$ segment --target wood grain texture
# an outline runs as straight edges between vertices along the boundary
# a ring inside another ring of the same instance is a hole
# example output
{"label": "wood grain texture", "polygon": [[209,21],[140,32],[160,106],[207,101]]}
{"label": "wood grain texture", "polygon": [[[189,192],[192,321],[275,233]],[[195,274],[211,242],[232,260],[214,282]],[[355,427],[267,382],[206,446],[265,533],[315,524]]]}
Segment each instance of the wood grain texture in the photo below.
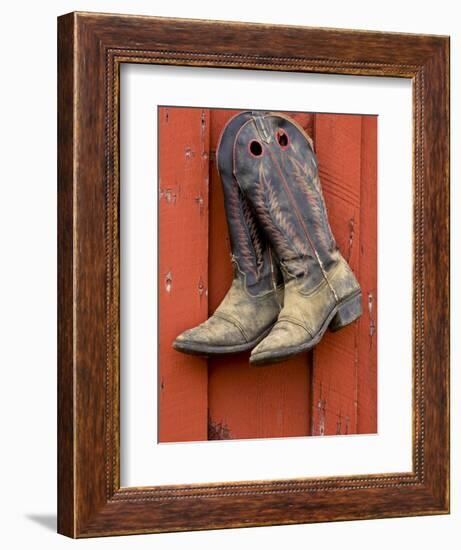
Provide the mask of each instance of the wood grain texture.
{"label": "wood grain texture", "polygon": [[338,333],[327,334],[313,352],[312,435],[321,435],[377,433],[377,207],[377,116],[315,115],[315,142],[319,163],[319,171],[332,229],[341,252],[355,273],[362,289],[363,315],[358,321]]}
{"label": "wood grain texture", "polygon": [[[421,209],[415,215],[420,225],[420,244],[422,251],[415,268],[415,278],[423,281],[418,296],[425,304],[417,320],[422,324],[416,329],[421,335],[416,342],[415,349],[423,368],[414,375],[421,378],[421,391],[419,397],[423,404],[424,410],[418,435],[423,441],[423,458],[427,485],[440,502],[449,502],[449,372],[450,308],[449,279],[450,275],[449,240],[450,231],[449,180],[449,42],[447,38],[434,52],[418,75],[416,87],[420,87],[422,99],[418,114],[424,121],[423,127],[417,125],[417,169],[416,177],[420,194],[415,200],[415,209]],[[448,480],[444,484],[439,480]]]}
{"label": "wood grain texture", "polygon": [[159,139],[159,187],[158,191],[159,217],[158,286],[159,308],[159,359],[158,381],[159,403],[158,414],[159,442],[205,440],[207,436],[207,390],[208,382],[207,361],[203,358],[185,355],[174,350],[171,345],[177,334],[208,319],[208,244],[209,110],[160,107],[158,111]]}
{"label": "wood grain texture", "polygon": [[[314,140],[319,163],[319,174],[327,208],[329,221],[340,251],[360,281],[359,247],[361,242],[360,214],[361,208],[361,140],[362,116],[350,115],[317,115],[315,119],[315,129]],[[336,333],[327,332],[320,343],[313,351],[312,412],[312,435],[342,435],[358,433],[357,396],[357,374],[361,366],[358,358],[359,322],[355,322]],[[368,262],[376,264],[376,257],[370,257]],[[376,217],[376,204],[372,210]]]}
{"label": "wood grain texture", "polygon": [[[59,446],[59,532],[74,537],[197,529],[446,513],[449,507],[449,39],[445,37],[169,19],[77,13],[60,17],[59,140],[59,340]],[[327,73],[411,77],[414,91],[414,313],[413,471],[346,478],[284,480],[174,487],[120,488],[119,476],[119,264],[118,209],[119,186],[118,151],[119,67],[122,62],[153,63]]]}
{"label": "wood grain texture", "polygon": [[378,312],[377,247],[378,240],[377,231],[377,136],[378,117],[362,117],[361,124],[361,190],[360,225],[361,235],[359,251],[359,278],[362,290],[363,315],[358,322],[358,343],[357,356],[358,360],[357,385],[357,434],[377,433],[377,375],[378,331]]}
{"label": "wood grain texture", "polygon": [[58,407],[57,414],[58,436],[57,448],[58,470],[58,530],[75,536],[74,524],[76,513],[74,504],[75,484],[74,486],[75,464],[73,459],[75,424],[73,404],[74,396],[73,359],[73,340],[74,336],[73,309],[76,298],[73,285],[74,255],[73,215],[74,209],[73,187],[74,149],[74,98],[73,94],[74,86],[74,42],[73,37],[74,21],[72,15],[58,20],[58,142],[60,146],[57,169],[58,177],[58,330],[57,338],[58,344]]}

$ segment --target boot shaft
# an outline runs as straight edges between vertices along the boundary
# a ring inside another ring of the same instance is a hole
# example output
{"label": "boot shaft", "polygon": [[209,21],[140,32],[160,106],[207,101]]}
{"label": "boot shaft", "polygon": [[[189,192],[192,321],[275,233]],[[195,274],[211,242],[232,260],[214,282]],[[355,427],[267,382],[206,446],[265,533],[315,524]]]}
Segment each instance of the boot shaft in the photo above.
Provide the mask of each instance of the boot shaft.
{"label": "boot shaft", "polygon": [[310,140],[301,127],[284,115],[258,112],[253,114],[241,126],[234,141],[234,173],[240,187],[251,204],[264,231],[273,245],[281,264],[285,279],[304,278],[307,287],[313,288],[327,278],[326,274],[336,264],[340,257],[329,223],[319,178],[317,161]]}
{"label": "boot shaft", "polygon": [[226,215],[228,226],[235,276],[242,278],[244,287],[248,293],[254,296],[270,291],[281,284],[282,280],[280,272],[270,248],[265,235],[256,219],[249,203],[239,186],[234,175],[234,161],[233,154],[235,138],[242,125],[251,120],[251,111],[241,113],[230,119],[221,134],[217,148],[217,163],[223,190]]}

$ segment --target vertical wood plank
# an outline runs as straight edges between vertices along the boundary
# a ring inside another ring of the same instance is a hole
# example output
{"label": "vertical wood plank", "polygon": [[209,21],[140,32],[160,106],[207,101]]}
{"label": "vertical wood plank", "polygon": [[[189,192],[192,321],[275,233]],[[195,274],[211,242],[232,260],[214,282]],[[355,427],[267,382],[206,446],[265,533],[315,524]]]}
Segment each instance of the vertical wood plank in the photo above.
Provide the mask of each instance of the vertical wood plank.
{"label": "vertical wood plank", "polygon": [[[248,366],[249,352],[231,357],[213,358],[209,363],[208,397],[209,401],[209,428],[208,435],[210,439],[281,437],[309,435],[310,425],[310,383],[309,356],[304,354],[284,363],[260,368]],[[211,166],[210,201],[209,302],[210,315],[221,301],[230,286],[232,275],[229,255],[230,251],[221,185],[215,163]],[[225,110],[213,110],[211,116],[211,145],[213,152],[221,131],[225,124],[237,111]],[[299,114],[298,122],[306,127],[311,129],[312,115]]]}
{"label": "vertical wood plank", "polygon": [[314,139],[314,133],[315,115],[311,113],[293,112],[287,112],[286,114],[301,126],[310,138]]}
{"label": "vertical wood plank", "polygon": [[159,403],[159,442],[202,440],[207,439],[207,364],[205,359],[182,354],[174,350],[171,345],[176,336],[184,330],[195,326],[206,319],[208,314],[207,284],[208,278],[208,191],[209,169],[209,111],[205,109],[175,108],[162,107],[158,109],[159,125],[159,257],[158,280],[159,315],[159,374],[158,381]]}
{"label": "vertical wood plank", "polygon": [[[359,276],[360,259],[361,217],[360,211],[361,191],[361,143],[362,117],[351,115],[315,115],[315,146],[319,164],[319,172],[331,227],[341,252],[357,276]],[[359,364],[359,342],[360,334],[358,324],[355,323],[334,334],[327,332],[321,342],[313,351],[312,409],[312,435],[328,435],[357,433],[358,424],[357,407],[357,383]]]}
{"label": "vertical wood plank", "polygon": [[360,220],[361,230],[360,253],[360,281],[363,293],[363,314],[358,323],[359,339],[358,344],[359,364],[357,385],[358,422],[357,433],[377,433],[377,339],[378,317],[377,274],[377,130],[378,118],[374,116],[362,116],[361,163],[361,197]]}

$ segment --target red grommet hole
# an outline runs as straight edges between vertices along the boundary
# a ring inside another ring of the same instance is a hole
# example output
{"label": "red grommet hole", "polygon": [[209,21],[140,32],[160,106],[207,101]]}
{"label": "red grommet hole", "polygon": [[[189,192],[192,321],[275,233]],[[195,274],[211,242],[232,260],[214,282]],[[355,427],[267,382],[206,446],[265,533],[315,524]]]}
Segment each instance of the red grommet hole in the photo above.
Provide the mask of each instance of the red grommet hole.
{"label": "red grommet hole", "polygon": [[261,156],[263,152],[261,143],[255,140],[252,140],[249,145],[249,149],[252,155],[256,157],[257,157]]}
{"label": "red grommet hole", "polygon": [[284,130],[280,129],[277,132],[276,137],[279,144],[281,148],[287,148],[289,143],[289,141],[288,136]]}

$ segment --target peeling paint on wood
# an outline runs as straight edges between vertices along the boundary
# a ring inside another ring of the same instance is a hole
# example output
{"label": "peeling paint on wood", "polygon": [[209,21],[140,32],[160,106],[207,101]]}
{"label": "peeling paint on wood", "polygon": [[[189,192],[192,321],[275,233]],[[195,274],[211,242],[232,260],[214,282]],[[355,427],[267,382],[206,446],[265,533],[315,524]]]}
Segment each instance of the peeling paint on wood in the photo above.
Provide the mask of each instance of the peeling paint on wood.
{"label": "peeling paint on wood", "polygon": [[167,293],[171,292],[172,284],[173,280],[171,272],[168,272],[165,276],[164,282],[165,284],[165,289]]}
{"label": "peeling paint on wood", "polygon": [[369,346],[371,351],[373,345],[374,337],[376,329],[374,317],[374,300],[372,291],[367,293],[368,299],[368,304],[369,326]]}
{"label": "peeling paint on wood", "polygon": [[159,197],[161,201],[161,199],[163,199],[169,204],[175,204],[176,202],[177,195],[176,190],[171,188],[166,188],[168,189],[160,189]]}
{"label": "peeling paint on wood", "polygon": [[203,295],[207,296],[207,291],[203,280],[202,277],[200,277],[198,285],[198,291],[200,299],[201,300]]}
{"label": "peeling paint on wood", "polygon": [[204,213],[204,199],[202,195],[199,195],[199,196],[195,198],[195,202],[197,203],[199,207],[199,211],[200,215],[203,215]]}
{"label": "peeling paint on wood", "polygon": [[190,160],[194,158],[195,156],[195,151],[194,151],[189,147],[188,146],[185,150],[185,158],[186,160]]}
{"label": "peeling paint on wood", "polygon": [[227,440],[232,439],[231,431],[228,425],[223,422],[214,422],[210,415],[208,418],[208,440]]}
{"label": "peeling paint on wood", "polygon": [[347,260],[349,263],[352,254],[352,250],[354,241],[355,227],[355,219],[353,216],[349,221],[349,243],[347,256]]}
{"label": "peeling paint on wood", "polygon": [[319,399],[317,403],[318,417],[318,422],[317,429],[315,433],[316,435],[320,435],[321,436],[325,435],[325,428],[326,406],[326,400],[322,399]]}

